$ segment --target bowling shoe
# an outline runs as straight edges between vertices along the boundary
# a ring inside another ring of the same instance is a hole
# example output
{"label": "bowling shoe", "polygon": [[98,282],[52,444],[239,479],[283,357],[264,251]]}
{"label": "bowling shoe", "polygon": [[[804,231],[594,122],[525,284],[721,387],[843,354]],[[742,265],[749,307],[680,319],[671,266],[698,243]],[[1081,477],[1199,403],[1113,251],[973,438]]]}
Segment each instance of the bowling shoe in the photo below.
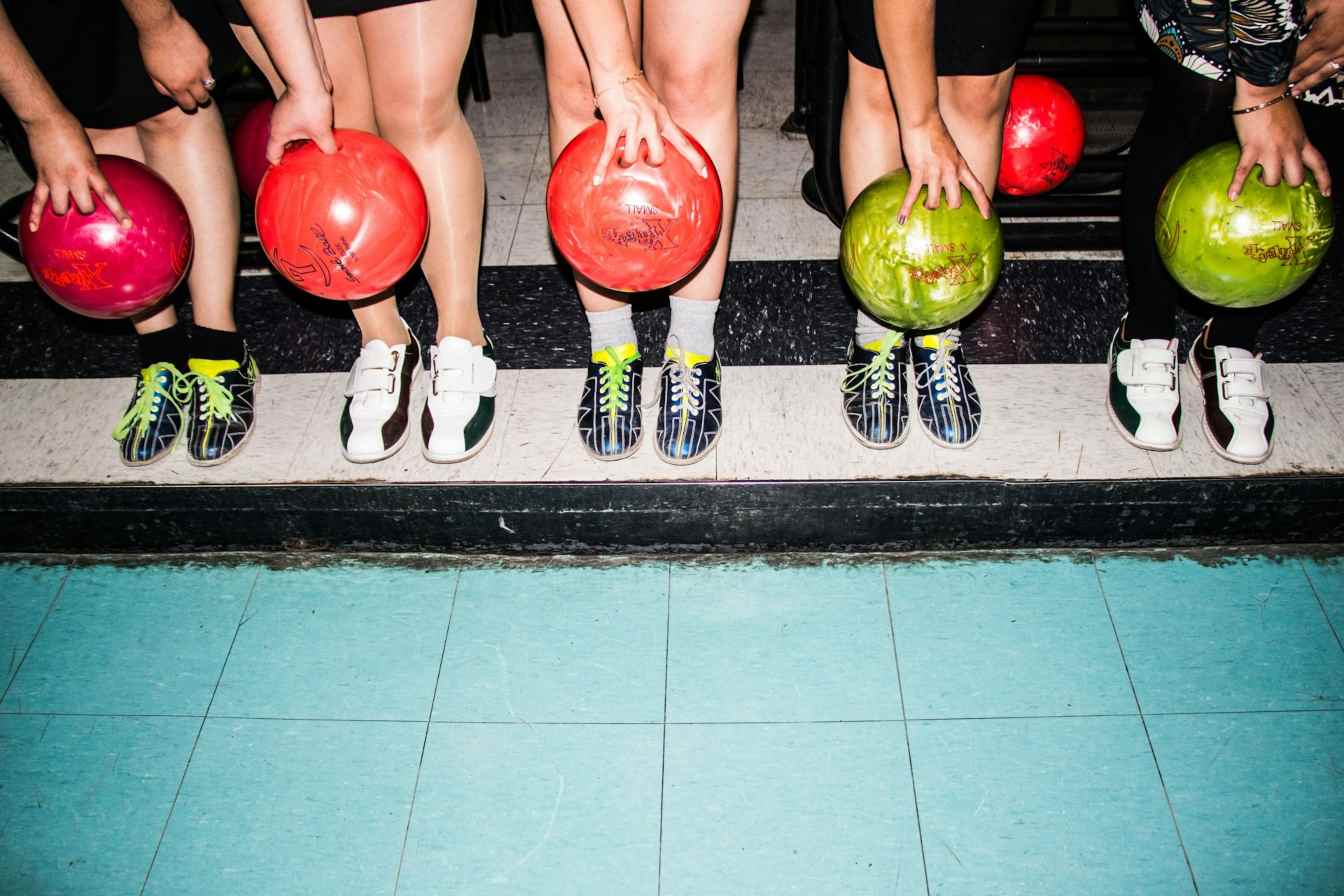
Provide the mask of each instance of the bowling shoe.
{"label": "bowling shoe", "polygon": [[346,400],[340,422],[343,455],[353,463],[375,462],[392,456],[404,445],[409,433],[409,405],[413,384],[421,369],[421,346],[408,326],[409,343],[390,345],[375,339],[363,347],[351,370],[345,389]]}
{"label": "bowling shoe", "polygon": [[841,382],[844,416],[852,435],[864,446],[877,449],[893,448],[902,443],[907,435],[909,415],[905,364],[906,343],[904,333],[888,332],[883,339],[862,345],[851,339],[848,351],[846,370]]}
{"label": "bowling shoe", "polygon": [[716,445],[722,426],[721,367],[717,352],[708,357],[682,350],[674,344],[668,344],[660,378],[659,411],[655,436],[655,447],[659,457],[671,464],[684,465],[694,464],[709,454]]}
{"label": "bowling shoe", "polygon": [[485,446],[492,432],[495,416],[495,387],[497,370],[493,345],[487,336],[484,346],[474,346],[469,340],[449,336],[429,348],[430,385],[421,420],[423,454],[432,463],[450,463],[462,461],[475,455]]}
{"label": "bowling shoe", "polygon": [[642,383],[642,358],[635,344],[628,343],[592,353],[578,410],[578,431],[585,448],[597,460],[617,460],[631,455],[638,449],[642,435],[641,387]]}
{"label": "bowling shoe", "polygon": [[255,391],[259,373],[255,359],[245,347],[243,361],[192,358],[188,361],[190,373],[188,379],[193,386],[187,426],[188,462],[198,466],[211,466],[225,462],[239,452],[253,430],[255,409]]}
{"label": "bowling shoe", "polygon": [[1274,417],[1269,401],[1270,394],[1265,382],[1265,365],[1260,356],[1244,349],[1218,345],[1208,346],[1208,324],[1192,346],[1188,359],[1189,368],[1201,386],[1203,429],[1212,448],[1220,456],[1235,463],[1256,464],[1264,462],[1271,455]]}
{"label": "bowling shoe", "polygon": [[981,406],[977,392],[965,363],[960,344],[960,330],[953,328],[934,334],[921,335],[909,340],[917,408],[921,424],[927,435],[938,445],[949,448],[967,448],[979,437],[981,422]]}
{"label": "bowling shoe", "polygon": [[145,465],[168,455],[175,444],[183,427],[183,405],[191,399],[191,388],[188,378],[171,363],[159,362],[141,370],[131,402],[112,435],[120,444],[120,457],[129,466]]}
{"label": "bowling shoe", "polygon": [[1178,375],[1178,340],[1160,338],[1123,340],[1124,322],[1113,335],[1108,354],[1109,386],[1107,400],[1108,414],[1117,431],[1130,443],[1145,450],[1168,451],[1179,446],[1181,414]]}

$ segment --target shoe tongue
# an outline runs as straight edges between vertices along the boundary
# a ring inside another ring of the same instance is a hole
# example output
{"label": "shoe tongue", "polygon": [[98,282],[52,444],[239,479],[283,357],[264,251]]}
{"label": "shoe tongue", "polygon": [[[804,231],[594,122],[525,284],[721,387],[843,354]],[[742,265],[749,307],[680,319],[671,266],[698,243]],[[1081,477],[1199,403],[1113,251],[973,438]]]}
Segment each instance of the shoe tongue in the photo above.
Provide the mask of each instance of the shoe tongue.
{"label": "shoe tongue", "polygon": [[710,360],[711,356],[682,350],[672,346],[668,346],[665,350],[665,359],[670,361],[683,360],[689,366],[695,366],[706,362]]}
{"label": "shoe tongue", "polygon": [[231,359],[217,360],[213,359],[191,358],[188,363],[189,370],[194,373],[211,378],[218,376],[223,373],[239,369],[240,365],[238,361]]}
{"label": "shoe tongue", "polygon": [[1245,360],[1254,358],[1253,353],[1244,349],[1232,347],[1216,347],[1222,350],[1229,359],[1236,359]]}
{"label": "shoe tongue", "polygon": [[920,335],[916,340],[916,344],[920,347],[928,349],[936,349],[940,348],[942,341],[941,337],[936,334]]}
{"label": "shoe tongue", "polygon": [[362,347],[361,351],[361,355],[366,357],[372,361],[383,361],[389,358],[393,348],[383,341],[378,339],[374,339]]}
{"label": "shoe tongue", "polygon": [[1172,350],[1171,340],[1156,338],[1150,339],[1133,339],[1131,344],[1139,347],[1162,350]]}
{"label": "shoe tongue", "polygon": [[635,357],[639,353],[635,343],[625,343],[620,345],[608,346],[593,352],[591,356],[592,361],[598,363],[604,363],[610,360],[608,353],[615,356],[618,361],[627,361]]}
{"label": "shoe tongue", "polygon": [[440,340],[437,346],[437,351],[441,361],[451,363],[461,363],[466,361],[474,354],[480,354],[480,349],[472,344],[468,339],[452,336],[448,336]]}

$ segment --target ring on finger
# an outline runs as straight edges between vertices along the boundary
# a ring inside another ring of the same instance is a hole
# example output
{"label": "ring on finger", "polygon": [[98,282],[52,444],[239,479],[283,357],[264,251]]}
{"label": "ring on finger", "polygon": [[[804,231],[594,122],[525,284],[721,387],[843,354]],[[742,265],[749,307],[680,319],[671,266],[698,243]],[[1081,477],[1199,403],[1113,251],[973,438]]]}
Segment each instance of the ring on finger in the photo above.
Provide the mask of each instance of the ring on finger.
{"label": "ring on finger", "polygon": [[216,85],[216,80],[212,77],[207,77],[202,81],[204,88],[208,91],[213,90]]}

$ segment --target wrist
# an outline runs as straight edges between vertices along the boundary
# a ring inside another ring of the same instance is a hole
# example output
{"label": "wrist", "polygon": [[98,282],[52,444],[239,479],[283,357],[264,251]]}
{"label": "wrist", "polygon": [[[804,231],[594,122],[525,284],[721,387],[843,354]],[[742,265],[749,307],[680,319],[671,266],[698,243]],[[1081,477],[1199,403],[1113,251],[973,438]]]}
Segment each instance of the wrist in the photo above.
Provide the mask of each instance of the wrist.
{"label": "wrist", "polygon": [[30,109],[20,110],[16,109],[15,114],[26,131],[36,127],[40,127],[60,121],[68,113],[54,96],[37,101]]}
{"label": "wrist", "polygon": [[1239,77],[1236,79],[1233,103],[1235,108],[1239,108],[1262,103],[1284,94],[1288,87],[1287,82],[1264,86],[1253,84]]}
{"label": "wrist", "polygon": [[590,62],[589,69],[593,90],[595,94],[610,87],[618,86],[643,70],[632,58]]}

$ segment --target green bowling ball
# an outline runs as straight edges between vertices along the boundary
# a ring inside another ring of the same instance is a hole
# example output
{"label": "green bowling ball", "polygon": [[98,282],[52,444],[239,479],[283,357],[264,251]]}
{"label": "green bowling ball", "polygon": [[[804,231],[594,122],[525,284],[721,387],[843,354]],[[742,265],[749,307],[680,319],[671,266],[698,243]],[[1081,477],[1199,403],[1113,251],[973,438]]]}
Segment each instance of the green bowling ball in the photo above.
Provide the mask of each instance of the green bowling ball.
{"label": "green bowling ball", "polygon": [[1235,140],[1207,148],[1187,160],[1170,179],[1159,200],[1155,222],[1155,237],[1159,254],[1174,279],[1190,293],[1212,304],[1234,309],[1264,306],[1295,292],[1322,263],[1333,234],[1334,224],[1332,203],[1320,193],[1311,174],[1299,188],[1282,183],[1272,188],[1260,182],[1260,167],[1254,168],[1235,202],[1226,196],[1241,152]]}
{"label": "green bowling ball", "polygon": [[962,207],[949,209],[944,202],[936,211],[924,208],[926,190],[922,190],[904,226],[897,221],[910,179],[908,171],[900,168],[877,179],[859,195],[849,209],[842,227],[840,261],[845,279],[868,314],[900,330],[938,330],[953,325],[974,311],[990,293],[999,275],[1003,258],[1003,238],[997,214],[982,218],[969,192],[962,188]]}

